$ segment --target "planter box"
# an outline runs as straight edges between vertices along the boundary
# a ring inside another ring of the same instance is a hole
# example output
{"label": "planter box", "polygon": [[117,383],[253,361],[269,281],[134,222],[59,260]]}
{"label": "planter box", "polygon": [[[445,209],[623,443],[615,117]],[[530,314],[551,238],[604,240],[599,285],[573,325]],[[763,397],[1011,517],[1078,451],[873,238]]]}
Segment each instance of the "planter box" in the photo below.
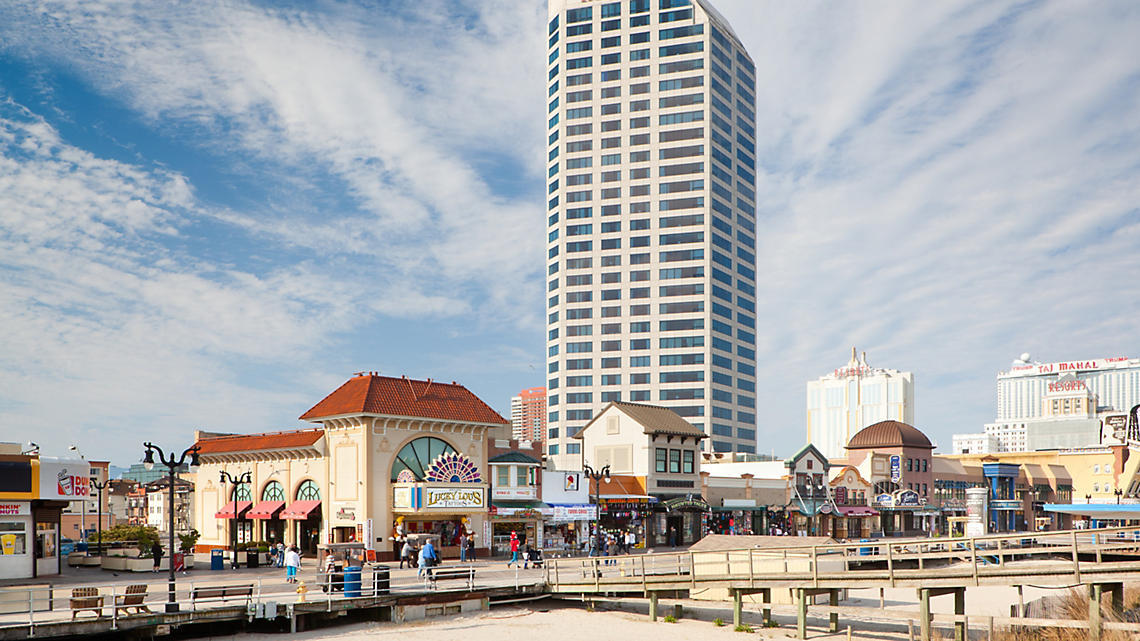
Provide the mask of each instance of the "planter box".
{"label": "planter box", "polygon": [[[102,569],[107,570],[133,572],[150,572],[153,568],[153,559],[148,558],[126,557],[114,556],[116,557],[103,557],[102,564]],[[169,568],[169,557],[164,556],[160,563],[160,569],[165,570]]]}

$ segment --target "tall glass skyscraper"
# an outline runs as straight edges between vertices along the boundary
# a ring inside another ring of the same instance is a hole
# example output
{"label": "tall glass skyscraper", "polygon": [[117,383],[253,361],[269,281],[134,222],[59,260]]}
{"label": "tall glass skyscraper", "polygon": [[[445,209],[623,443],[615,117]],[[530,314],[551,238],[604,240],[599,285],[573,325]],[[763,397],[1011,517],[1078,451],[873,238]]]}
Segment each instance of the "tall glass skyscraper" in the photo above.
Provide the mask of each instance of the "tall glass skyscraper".
{"label": "tall glass skyscraper", "polygon": [[571,437],[610,400],[666,405],[709,434],[704,447],[718,452],[755,452],[755,320],[755,68],[750,56],[723,17],[705,0],[548,0],[548,403],[547,452],[558,466],[575,467],[581,464],[580,441]]}

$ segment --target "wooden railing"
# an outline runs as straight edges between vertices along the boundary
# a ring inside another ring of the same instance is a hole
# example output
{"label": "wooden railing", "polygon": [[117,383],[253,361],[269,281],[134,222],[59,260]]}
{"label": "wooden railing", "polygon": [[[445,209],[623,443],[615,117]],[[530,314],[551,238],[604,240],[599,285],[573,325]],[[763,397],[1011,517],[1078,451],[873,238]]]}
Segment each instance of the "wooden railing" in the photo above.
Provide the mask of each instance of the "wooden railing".
{"label": "wooden railing", "polygon": [[[970,538],[886,539],[798,547],[791,538],[785,547],[659,553],[631,556],[547,560],[546,582],[553,592],[612,591],[639,591],[693,587],[699,583],[743,587],[759,584],[793,587],[836,587],[919,585],[963,585],[1037,583],[1081,583],[1127,572],[1140,572],[1140,527],[994,535]],[[1105,555],[1136,557],[1106,564]]]}

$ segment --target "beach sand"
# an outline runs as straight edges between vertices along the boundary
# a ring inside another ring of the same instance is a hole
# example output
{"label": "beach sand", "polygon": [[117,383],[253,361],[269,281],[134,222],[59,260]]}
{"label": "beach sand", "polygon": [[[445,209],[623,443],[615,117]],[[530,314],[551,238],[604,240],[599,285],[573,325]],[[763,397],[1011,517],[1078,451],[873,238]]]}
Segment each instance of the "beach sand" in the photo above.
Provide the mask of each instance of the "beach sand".
{"label": "beach sand", "polygon": [[[438,641],[442,640],[485,641],[502,641],[621,640],[686,641],[759,638],[791,638],[795,631],[785,629],[757,630],[757,634],[735,633],[730,623],[718,628],[708,621],[682,619],[678,623],[649,622],[645,616],[624,612],[602,611],[590,612],[580,608],[556,605],[549,606],[497,608],[493,610],[402,624],[384,623],[367,623],[326,628],[290,635],[291,639],[299,641],[319,641],[327,639],[341,641],[364,641],[374,639],[390,639],[404,641]],[[279,640],[281,635],[261,634],[244,634],[225,638],[237,641],[264,641]],[[817,640],[829,635],[811,635]]]}

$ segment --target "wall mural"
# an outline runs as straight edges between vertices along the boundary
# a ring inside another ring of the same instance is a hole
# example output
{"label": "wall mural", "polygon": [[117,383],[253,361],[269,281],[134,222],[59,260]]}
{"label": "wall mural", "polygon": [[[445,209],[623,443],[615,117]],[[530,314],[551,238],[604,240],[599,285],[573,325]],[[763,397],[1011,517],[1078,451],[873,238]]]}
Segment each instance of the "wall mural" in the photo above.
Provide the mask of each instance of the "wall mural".
{"label": "wall mural", "polygon": [[459,452],[444,440],[434,437],[420,437],[408,443],[400,449],[394,460],[390,477],[392,482],[415,482],[424,481],[458,483],[482,483],[482,478],[478,468],[471,458]]}

